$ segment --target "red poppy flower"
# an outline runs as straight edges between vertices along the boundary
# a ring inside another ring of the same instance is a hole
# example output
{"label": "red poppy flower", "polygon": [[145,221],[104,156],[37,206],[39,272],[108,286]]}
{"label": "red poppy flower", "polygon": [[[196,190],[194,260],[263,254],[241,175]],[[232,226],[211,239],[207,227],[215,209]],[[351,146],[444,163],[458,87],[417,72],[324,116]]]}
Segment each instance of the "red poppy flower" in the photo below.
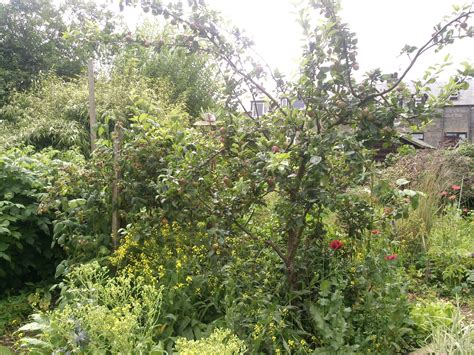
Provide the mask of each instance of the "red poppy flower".
{"label": "red poppy flower", "polygon": [[439,194],[442,196],[446,196],[444,197],[448,196],[448,192],[446,191],[444,191]]}
{"label": "red poppy flower", "polygon": [[393,260],[397,259],[398,255],[397,257],[397,254],[393,254],[385,256],[385,259],[388,260]]}
{"label": "red poppy flower", "polygon": [[380,234],[380,230],[376,229],[374,230],[372,230],[371,233],[373,235],[379,235]]}
{"label": "red poppy flower", "polygon": [[456,191],[461,189],[461,186],[457,185],[453,185],[451,186],[452,190],[455,190]]}
{"label": "red poppy flower", "polygon": [[339,240],[334,240],[330,242],[329,247],[334,250],[336,250],[340,249],[343,245],[343,243]]}

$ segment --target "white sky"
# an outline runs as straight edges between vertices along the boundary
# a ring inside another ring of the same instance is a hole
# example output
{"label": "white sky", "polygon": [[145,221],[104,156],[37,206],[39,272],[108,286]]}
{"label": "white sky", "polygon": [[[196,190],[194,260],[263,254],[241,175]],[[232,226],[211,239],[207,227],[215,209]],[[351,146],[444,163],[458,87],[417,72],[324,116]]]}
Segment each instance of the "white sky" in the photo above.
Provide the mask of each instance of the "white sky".
{"label": "white sky", "polygon": [[[340,0],[342,5],[342,17],[359,39],[359,55],[360,73],[379,67],[386,72],[402,71],[408,62],[407,56],[398,57],[401,49],[405,44],[420,46],[431,36],[433,26],[439,22],[446,15],[452,12],[452,4],[474,4],[474,0]],[[294,2],[299,0],[206,0],[209,6],[220,11],[226,19],[240,28],[246,30],[247,35],[255,40],[255,49],[269,64],[273,68],[277,68],[285,74],[294,73],[297,69],[301,44],[300,29],[296,19]],[[454,63],[465,61],[474,62],[474,39],[464,39],[436,54],[429,52],[413,67],[411,78],[421,76],[425,68],[430,65],[441,61],[445,54],[451,54]],[[129,9],[123,12],[129,24],[136,23],[137,18],[143,18],[142,11]],[[115,0],[94,0],[111,2],[111,6],[119,8]],[[456,67],[455,64],[446,74],[454,73]],[[470,19],[470,23],[474,25],[474,19]]]}
{"label": "white sky", "polygon": [[[361,72],[374,68],[380,67],[387,72],[399,71],[404,68],[408,60],[406,56],[397,58],[402,47],[406,44],[418,46],[424,43],[432,34],[434,25],[441,21],[444,16],[452,12],[452,5],[469,3],[473,0],[341,0],[343,20],[348,23],[352,31],[356,33],[359,40],[359,60]],[[269,63],[272,68],[277,67],[283,72],[289,74],[296,70],[301,46],[299,25],[296,21],[295,8],[292,0],[206,0],[210,6],[221,11],[223,15],[240,28],[245,29],[247,33],[256,43],[255,49]],[[415,66],[411,77],[420,76],[426,67],[440,61],[446,53],[451,53],[454,62],[458,63],[466,60],[474,62],[474,39],[464,39],[435,55],[431,52]],[[474,18],[469,21],[474,24]]]}

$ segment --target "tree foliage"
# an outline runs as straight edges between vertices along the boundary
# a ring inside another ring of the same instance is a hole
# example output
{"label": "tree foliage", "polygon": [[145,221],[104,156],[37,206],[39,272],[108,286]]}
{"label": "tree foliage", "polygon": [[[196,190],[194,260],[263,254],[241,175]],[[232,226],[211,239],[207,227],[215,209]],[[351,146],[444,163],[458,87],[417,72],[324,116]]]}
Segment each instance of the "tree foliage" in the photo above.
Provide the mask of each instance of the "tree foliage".
{"label": "tree foliage", "polygon": [[[237,28],[227,32],[219,30],[219,17],[213,12],[208,10],[204,1],[190,1],[186,4],[141,1],[142,8],[171,21],[188,34],[189,51],[201,50],[215,56],[221,63],[221,74],[227,86],[228,106],[242,104],[240,95],[245,88],[254,96],[259,92],[266,96],[274,108],[273,113],[254,119],[235,118],[231,116],[223,120],[221,132],[222,147],[203,154],[189,154],[189,163],[184,159],[185,165],[203,169],[200,178],[210,183],[188,188],[194,194],[187,198],[194,204],[203,203],[192,210],[205,210],[219,222],[229,224],[218,229],[223,234],[236,227],[253,239],[259,237],[248,227],[254,206],[265,204],[264,196],[273,188],[281,200],[273,212],[278,216],[280,240],[272,240],[265,236],[267,243],[280,257],[286,269],[289,283],[295,289],[299,281],[297,260],[301,245],[321,238],[324,228],[310,230],[307,222],[320,220],[322,209],[345,210],[348,206],[336,203],[352,185],[363,182],[367,177],[368,164],[364,149],[379,141],[388,141],[394,135],[396,122],[426,119],[435,109],[446,102],[446,94],[465,86],[465,79],[474,73],[468,64],[448,86],[441,98],[430,94],[429,84],[436,81],[440,71],[428,71],[422,80],[415,81],[415,94],[400,84],[420,55],[432,48],[441,48],[459,38],[472,36],[472,29],[463,24],[472,13],[469,7],[456,8],[452,17],[437,25],[434,35],[419,48],[404,72],[400,74],[385,75],[378,69],[369,72],[359,81],[351,73],[359,68],[357,61],[357,38],[340,16],[338,3],[329,0],[311,1],[299,11],[299,15],[305,38],[299,79],[291,84],[280,78],[275,78],[279,93],[293,101],[300,98],[304,103],[304,110],[280,107],[279,100],[258,83],[265,75],[265,68],[254,60],[248,51],[252,44]],[[195,169],[186,169],[176,168],[175,180],[194,180]],[[228,195],[218,184],[225,180],[234,193]],[[215,158],[218,169],[212,171],[206,163]],[[202,201],[206,195],[209,201]]]}
{"label": "tree foliage", "polygon": [[113,44],[117,39],[116,34],[119,24],[115,16],[110,12],[92,2],[77,0],[66,1],[58,5],[48,0],[14,0],[0,4],[0,71],[1,75],[0,90],[0,104],[4,104],[12,92],[16,90],[24,90],[30,86],[40,73],[52,71],[60,77],[69,78],[75,77],[83,71],[88,59],[113,50]]}
{"label": "tree foliage", "polygon": [[220,82],[213,74],[217,68],[213,58],[205,53],[189,51],[185,44],[187,40],[180,30],[169,25],[162,27],[155,24],[146,23],[138,27],[135,34],[129,33],[125,38],[128,44],[123,52],[116,60],[116,66],[126,65],[131,59],[137,62],[136,67],[143,76],[156,80],[169,83],[170,99],[177,102],[183,102],[188,113],[196,119],[203,113],[217,108],[222,95]]}

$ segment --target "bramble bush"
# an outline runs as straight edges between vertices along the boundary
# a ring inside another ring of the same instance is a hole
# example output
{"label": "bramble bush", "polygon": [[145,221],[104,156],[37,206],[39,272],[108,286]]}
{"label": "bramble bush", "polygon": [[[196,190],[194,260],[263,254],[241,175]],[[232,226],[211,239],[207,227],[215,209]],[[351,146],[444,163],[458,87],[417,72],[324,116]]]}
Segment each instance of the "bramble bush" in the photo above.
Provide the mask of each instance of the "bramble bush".
{"label": "bramble bush", "polygon": [[0,156],[0,278],[1,282],[0,293],[9,288],[21,287],[25,282],[51,279],[54,274],[55,265],[63,258],[63,252],[58,248],[51,247],[52,241],[52,224],[54,217],[52,211],[42,204],[42,199],[52,185],[62,169],[66,169],[69,165],[68,161],[81,161],[81,157],[74,152],[60,152],[53,150],[45,150],[40,153],[36,153],[30,148],[3,150]]}

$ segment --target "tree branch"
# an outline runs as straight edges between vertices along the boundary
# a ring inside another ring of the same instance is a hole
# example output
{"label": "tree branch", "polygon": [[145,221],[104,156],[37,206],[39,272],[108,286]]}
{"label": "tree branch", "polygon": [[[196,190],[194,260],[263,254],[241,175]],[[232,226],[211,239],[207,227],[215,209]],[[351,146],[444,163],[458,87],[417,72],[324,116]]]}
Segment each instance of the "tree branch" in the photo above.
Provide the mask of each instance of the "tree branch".
{"label": "tree branch", "polygon": [[[272,241],[268,239],[264,239],[263,242],[272,248],[282,260],[285,264],[287,266],[287,262],[284,254],[276,244]],[[261,241],[261,239],[250,231],[235,220],[234,219],[234,224],[251,238],[257,241]]]}
{"label": "tree branch", "polygon": [[457,17],[449,22],[440,29],[420,48],[418,50],[408,66],[403,73],[394,84],[390,87],[382,91],[368,96],[362,99],[360,103],[359,102],[359,107],[362,106],[369,101],[379,96],[382,96],[392,91],[402,82],[405,77],[409,72],[416,62],[419,57],[426,51],[431,48],[435,45],[434,40],[437,36],[443,32],[454,23],[464,18],[468,17],[474,13],[474,11],[469,11],[462,14]]}

